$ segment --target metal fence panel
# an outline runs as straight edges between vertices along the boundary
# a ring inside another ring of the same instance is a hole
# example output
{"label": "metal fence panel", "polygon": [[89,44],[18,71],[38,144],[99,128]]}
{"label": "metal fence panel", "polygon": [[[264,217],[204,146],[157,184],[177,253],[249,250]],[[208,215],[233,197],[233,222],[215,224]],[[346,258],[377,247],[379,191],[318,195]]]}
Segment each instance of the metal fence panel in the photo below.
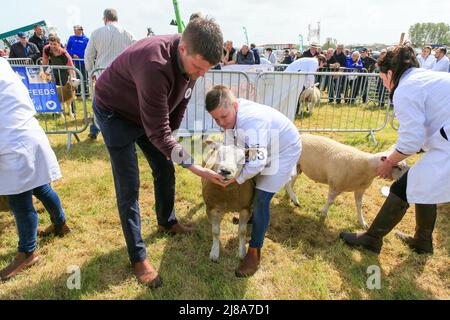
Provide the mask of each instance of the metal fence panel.
{"label": "metal fence panel", "polygon": [[[345,72],[322,72],[308,73],[300,72],[296,73],[278,72],[259,74],[257,81],[257,86],[256,102],[274,107],[293,121],[297,122],[300,132],[366,132],[374,138],[373,133],[384,129],[389,119],[390,100],[372,98],[379,96],[377,88],[370,84],[378,81],[380,75],[376,74],[360,73],[344,71]],[[305,106],[298,103],[306,78],[312,76],[320,83],[328,81],[327,86],[319,85],[320,101],[313,107],[312,112],[307,112]]]}
{"label": "metal fence panel", "polygon": [[8,58],[7,60],[11,66],[15,65],[13,66],[24,65],[33,65],[33,62],[31,58]]}
{"label": "metal fence panel", "polygon": [[230,71],[210,71],[203,77],[197,80],[183,120],[178,131],[178,136],[189,136],[196,132],[220,132],[220,129],[205,108],[205,100],[207,92],[216,85],[224,85],[231,89],[235,96],[239,98],[249,98],[250,79],[247,73]]}
{"label": "metal fence panel", "polygon": [[[31,69],[38,73],[42,79],[48,82],[55,82],[59,100],[63,111],[56,113],[38,113],[36,116],[47,135],[48,134],[67,134],[68,138],[67,148],[70,149],[73,135],[79,142],[78,134],[86,130],[88,126],[88,115],[87,111],[85,90],[83,76],[80,71],[73,67],[61,66],[16,65],[15,66]],[[80,79],[81,96],[77,98],[75,93],[75,89],[72,85],[72,80],[68,78],[76,74],[76,78]]]}

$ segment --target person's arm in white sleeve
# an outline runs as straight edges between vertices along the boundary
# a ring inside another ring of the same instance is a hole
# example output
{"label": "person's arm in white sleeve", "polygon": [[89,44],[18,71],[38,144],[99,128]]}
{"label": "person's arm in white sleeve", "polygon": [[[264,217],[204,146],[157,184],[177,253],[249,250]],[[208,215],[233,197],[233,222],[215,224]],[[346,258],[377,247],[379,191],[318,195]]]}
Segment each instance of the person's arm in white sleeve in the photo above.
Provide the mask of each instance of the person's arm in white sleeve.
{"label": "person's arm in white sleeve", "polygon": [[267,165],[268,155],[268,149],[270,134],[269,124],[262,121],[254,121],[251,125],[251,127],[242,128],[241,130],[245,130],[249,151],[246,150],[246,162],[241,173],[236,179],[237,183],[241,184],[261,173]]}
{"label": "person's arm in white sleeve", "polygon": [[395,113],[400,125],[398,133],[398,139],[396,145],[396,150],[405,155],[411,155],[420,151],[425,143],[426,136],[425,121],[425,98],[423,90],[419,90],[414,86],[412,87],[398,89],[395,93],[394,99]]}
{"label": "person's arm in white sleeve", "polygon": [[84,62],[85,60],[85,66],[86,70],[88,73],[90,75],[94,68],[94,64],[97,54],[95,46],[95,39],[94,34],[92,34],[89,42],[86,48]]}

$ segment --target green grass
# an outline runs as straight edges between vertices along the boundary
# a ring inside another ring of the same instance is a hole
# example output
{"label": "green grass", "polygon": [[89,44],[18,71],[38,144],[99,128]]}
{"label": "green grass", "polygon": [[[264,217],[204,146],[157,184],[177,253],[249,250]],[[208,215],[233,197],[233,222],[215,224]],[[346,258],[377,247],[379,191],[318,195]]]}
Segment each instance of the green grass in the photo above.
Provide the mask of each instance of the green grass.
{"label": "green grass", "polygon": [[[315,183],[303,176],[297,183],[295,190],[301,203],[299,208],[292,205],[282,191],[274,198],[271,209],[271,220],[263,251],[261,269],[250,279],[239,279],[234,276],[234,270],[239,263],[238,252],[237,226],[232,224],[232,213],[225,215],[221,232],[221,255],[218,263],[213,263],[208,259],[213,237],[202,200],[200,179],[184,169],[176,167],[177,181],[176,210],[180,221],[196,226],[197,232],[191,237],[171,237],[157,233],[151,170],[140,151],[141,188],[140,199],[142,215],[142,231],[152,264],[157,267],[164,280],[163,288],[152,291],[139,284],[131,273],[117,210],[111,170],[107,152],[102,141],[87,142],[87,131],[80,134],[81,143],[74,143],[70,152],[66,151],[67,137],[62,135],[49,136],[63,172],[63,178],[52,185],[60,195],[67,218],[73,231],[68,237],[39,240],[39,252],[44,261],[10,281],[0,285],[0,299],[450,299],[450,236],[450,205],[440,206],[435,233],[435,254],[431,256],[420,256],[413,253],[391,234],[385,238],[383,250],[379,256],[349,248],[337,239],[340,231],[346,230],[359,231],[352,194],[342,194],[331,208],[327,219],[323,222],[316,214],[324,203],[327,195],[327,187]],[[379,143],[377,147],[362,133],[326,134],[332,138],[372,153],[386,149],[395,142],[396,132],[389,127],[375,135]],[[14,220],[9,213],[0,213],[0,268],[5,267],[15,255],[17,240]],[[376,179],[365,195],[363,207],[368,223],[372,221],[384,200],[379,190],[389,182]],[[381,290],[370,290],[366,288],[367,268],[372,265],[381,266]],[[72,265],[81,267],[81,290],[68,290],[66,284],[68,277],[67,268]],[[410,210],[397,229],[411,233],[414,229],[414,208]],[[40,225],[48,225],[50,220],[42,205],[36,201]]]}

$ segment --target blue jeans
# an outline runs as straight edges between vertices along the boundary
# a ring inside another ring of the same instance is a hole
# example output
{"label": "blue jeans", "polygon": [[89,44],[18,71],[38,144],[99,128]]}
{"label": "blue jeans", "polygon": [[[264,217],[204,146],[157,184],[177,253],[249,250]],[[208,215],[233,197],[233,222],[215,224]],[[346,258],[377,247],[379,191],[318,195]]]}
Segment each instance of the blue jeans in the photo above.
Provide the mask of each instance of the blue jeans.
{"label": "blue jeans", "polygon": [[169,160],[149,141],[143,128],[114,112],[104,110],[93,101],[93,109],[111,159],[117,202],[122,228],[126,242],[129,256],[132,263],[142,261],[147,258],[146,247],[141,235],[141,227],[139,203],[139,189],[140,185],[138,161],[135,144],[137,144],[143,152],[151,168],[154,182],[155,204],[158,224],[167,228],[177,223],[174,207],[175,197],[175,171],[173,162]]}
{"label": "blue jeans", "polygon": [[90,126],[90,135],[93,136],[97,137],[97,135],[98,135],[100,131],[96,124],[95,125],[94,117],[94,115],[91,120],[92,120],[92,124]]}
{"label": "blue jeans", "polygon": [[60,200],[56,192],[48,184],[20,194],[8,196],[8,203],[15,217],[19,239],[18,252],[30,253],[35,251],[37,243],[37,236],[38,216],[33,204],[32,196],[33,195],[41,201],[50,215],[51,220],[53,225],[59,225],[65,223],[65,217]]}
{"label": "blue jeans", "polygon": [[[343,91],[346,80],[346,78],[341,76],[340,76],[336,79],[332,79],[329,85],[329,94],[328,98],[330,103],[334,101],[335,98],[338,104],[339,103],[341,102],[341,92]],[[334,96],[335,91],[336,92],[336,96]]]}
{"label": "blue jeans", "polygon": [[259,249],[263,247],[264,240],[267,229],[269,224],[270,218],[270,204],[271,200],[275,194],[267,192],[257,189],[255,189],[255,193],[253,201],[253,217],[251,239],[249,243],[250,247]]}

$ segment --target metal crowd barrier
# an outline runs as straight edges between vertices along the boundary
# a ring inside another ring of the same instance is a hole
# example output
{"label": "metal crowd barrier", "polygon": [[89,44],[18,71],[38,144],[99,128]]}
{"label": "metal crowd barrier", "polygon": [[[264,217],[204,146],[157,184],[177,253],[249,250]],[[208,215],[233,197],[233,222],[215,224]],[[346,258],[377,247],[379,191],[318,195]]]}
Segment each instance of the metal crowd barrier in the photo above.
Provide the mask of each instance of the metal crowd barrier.
{"label": "metal crowd barrier", "polygon": [[[78,142],[80,142],[78,134],[86,130],[89,124],[87,111],[85,89],[83,76],[79,70],[73,67],[61,66],[15,65],[17,67],[24,67],[29,70],[28,73],[40,78],[45,83],[55,82],[58,99],[61,105],[61,112],[52,112],[38,113],[36,116],[47,135],[48,134],[67,134],[67,150],[70,151],[73,135]],[[72,75],[76,75],[76,78],[80,79],[81,97],[75,96],[75,89],[71,85],[71,81]]]}
{"label": "metal crowd barrier", "polygon": [[205,100],[207,92],[213,87],[217,85],[224,85],[231,89],[236,97],[248,99],[250,90],[250,81],[249,77],[246,73],[233,71],[209,71],[205,76],[197,80],[183,120],[178,131],[178,136],[184,137],[193,135],[195,133],[204,132],[212,133],[221,131],[220,127],[218,127],[214,120],[206,110],[205,107]]}
{"label": "metal crowd barrier", "polygon": [[[315,73],[293,72],[268,72],[252,75],[235,71],[211,71],[198,80],[192,92],[185,116],[178,132],[179,137],[191,136],[195,133],[220,132],[221,130],[206,110],[204,106],[206,94],[213,86],[220,84],[229,87],[238,98],[245,98],[263,104],[271,106],[280,111],[297,124],[300,132],[366,132],[377,143],[374,133],[383,130],[389,122],[396,129],[395,118],[389,113],[391,105],[388,93],[377,73],[367,73],[367,69],[360,72],[354,69],[340,68],[338,73],[335,69],[321,69]],[[86,107],[86,95],[83,90],[87,84],[83,81],[81,85],[82,90],[83,112],[82,118],[76,112],[74,120],[69,120],[67,114],[49,119],[48,115],[39,115],[40,119],[47,133],[52,134],[68,133],[68,148],[70,148],[72,134],[79,140],[77,134],[84,131],[89,124],[89,117]],[[312,112],[307,112],[305,106],[300,103],[299,99],[307,80],[319,83],[320,101],[313,107]],[[79,79],[85,79],[80,71],[74,68],[52,66],[52,73],[59,73],[59,79],[62,70],[71,69],[75,71]],[[93,98],[95,81],[87,81]],[[99,75],[105,68],[99,68],[92,71],[90,75]],[[276,65],[281,70],[285,65]]]}
{"label": "metal crowd barrier", "polygon": [[[272,72],[260,74],[257,79],[255,102],[271,106],[280,111],[297,124],[300,132],[367,132],[372,138],[375,144],[377,144],[374,133],[384,129],[389,120],[390,100],[368,99],[376,94],[368,84],[379,79],[379,74],[360,73],[344,71],[345,72],[323,72],[307,73],[303,72],[287,73]],[[307,113],[306,106],[299,101],[305,82],[312,77],[316,80],[320,78],[319,83],[325,79],[330,79],[329,84],[320,91],[320,101]]]}
{"label": "metal crowd barrier", "polygon": [[33,62],[31,58],[8,58],[7,60],[11,66],[15,65],[13,66],[20,65],[33,65]]}

